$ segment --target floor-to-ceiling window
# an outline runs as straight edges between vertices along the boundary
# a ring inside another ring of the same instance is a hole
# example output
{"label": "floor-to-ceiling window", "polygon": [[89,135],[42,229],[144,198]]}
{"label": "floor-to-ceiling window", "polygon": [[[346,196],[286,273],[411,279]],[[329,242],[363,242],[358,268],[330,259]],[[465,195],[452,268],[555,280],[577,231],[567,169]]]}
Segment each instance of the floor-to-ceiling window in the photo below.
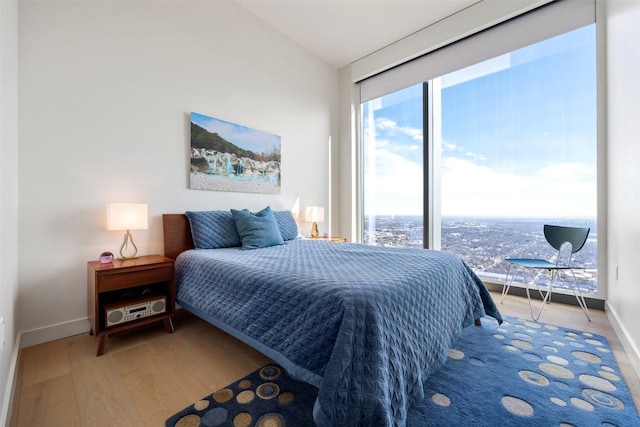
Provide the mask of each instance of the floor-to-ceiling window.
{"label": "floor-to-ceiling window", "polygon": [[502,280],[505,270],[503,259],[510,256],[552,257],[553,252],[542,236],[542,225],[548,223],[591,227],[591,235],[576,262],[586,268],[578,274],[583,291],[597,291],[597,169],[595,24],[591,24],[425,81],[362,103],[362,183],[363,241],[369,244],[436,248],[457,253],[485,280]]}
{"label": "floor-to-ceiling window", "polygon": [[423,121],[423,84],[419,84],[373,100],[364,104],[362,109],[363,125],[363,150],[364,161],[362,165],[364,186],[363,209],[363,241],[368,244],[384,246],[423,247],[423,179],[424,175],[423,158],[424,154]]}

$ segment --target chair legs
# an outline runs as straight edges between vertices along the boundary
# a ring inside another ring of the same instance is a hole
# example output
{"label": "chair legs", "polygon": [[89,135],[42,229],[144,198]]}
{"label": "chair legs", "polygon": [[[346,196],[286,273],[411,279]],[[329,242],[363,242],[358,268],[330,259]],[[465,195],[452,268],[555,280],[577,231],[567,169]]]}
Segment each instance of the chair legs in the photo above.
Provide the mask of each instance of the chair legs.
{"label": "chair legs", "polygon": [[[591,317],[585,300],[579,288],[573,269],[569,269],[571,273],[571,278],[562,270],[551,270],[551,280],[546,290],[540,288],[532,271],[527,268],[523,268],[523,276],[531,317],[534,321],[538,320],[546,303],[550,302],[554,283],[557,275],[561,272],[566,278],[569,283],[578,303],[588,320],[591,321]],[[538,311],[537,315],[534,315],[530,292],[530,287],[526,275],[526,271],[530,272],[532,282],[542,297],[542,303]],[[505,278],[500,303],[503,304],[504,299],[508,292],[514,280],[515,274],[511,274],[511,280],[509,280],[512,264],[509,264]]]}
{"label": "chair legs", "polygon": [[[513,281],[515,274],[511,275],[511,280],[509,280],[509,276],[512,266],[515,268],[517,267],[512,264],[508,264],[507,271],[505,277],[505,283],[503,284],[503,288],[501,296],[501,300],[500,303],[503,304],[504,299],[508,293]],[[545,297],[542,291],[538,286],[532,272],[531,274],[533,283],[536,284],[537,289],[541,296],[541,297]],[[524,282],[528,289],[528,283],[526,279],[526,275],[523,273]],[[529,269],[523,268],[524,271]]]}
{"label": "chair legs", "polygon": [[578,302],[584,313],[589,321],[591,321],[591,317],[585,300],[583,296],[577,283],[573,269],[570,269],[572,275],[573,281],[569,280],[570,285],[571,283],[572,290]]}
{"label": "chair legs", "polygon": [[556,271],[552,271],[552,275],[551,280],[545,294],[540,288],[540,287],[536,281],[532,270],[524,269],[530,273],[532,282],[542,297],[542,302],[537,314],[534,316],[533,312],[533,308],[530,294],[529,283],[526,279],[526,275],[527,274],[523,273],[527,296],[530,309],[531,318],[535,321],[538,320],[546,303],[550,300],[551,295],[555,278]]}
{"label": "chair legs", "polygon": [[503,286],[502,294],[500,303],[503,304],[504,299],[508,292],[511,286],[512,280],[513,282],[513,276],[511,282],[508,281],[509,275],[511,268],[512,264],[508,264],[507,270],[505,278],[505,282]]}
{"label": "chair legs", "polygon": [[[538,320],[541,314],[544,305],[550,297],[552,287],[550,286],[545,295],[540,288],[535,279],[534,274],[530,270],[526,268],[522,268],[523,272],[523,279],[530,309],[531,318],[536,321]],[[530,271],[529,272],[531,276],[531,280],[535,285],[543,300],[543,303],[536,317],[533,313],[533,308],[530,294],[529,283],[526,276],[526,271]],[[514,264],[509,264],[507,270],[505,278],[505,282],[503,286],[502,294],[500,303],[503,304],[504,299],[508,292],[513,282],[515,274],[511,275],[511,280],[509,280],[509,274],[511,271],[511,267],[517,267],[512,265]],[[554,278],[552,275],[552,284]]]}

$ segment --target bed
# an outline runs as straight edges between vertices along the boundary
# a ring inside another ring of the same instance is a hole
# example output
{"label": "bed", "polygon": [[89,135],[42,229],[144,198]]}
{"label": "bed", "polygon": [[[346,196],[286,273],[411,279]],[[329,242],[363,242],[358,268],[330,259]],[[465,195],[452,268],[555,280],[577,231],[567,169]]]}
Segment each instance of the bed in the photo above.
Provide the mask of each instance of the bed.
{"label": "bed", "polygon": [[176,260],[177,301],[183,308],[252,346],[281,365],[292,375],[317,387],[318,393],[313,415],[317,426],[382,426],[403,425],[412,404],[424,398],[423,384],[446,360],[449,348],[464,328],[488,314],[501,323],[501,316],[486,288],[460,258],[443,252],[420,249],[389,248],[303,239],[290,239],[279,245],[252,250],[233,247],[210,249],[195,249],[189,221],[184,214],[164,214],[163,218],[165,255]]}

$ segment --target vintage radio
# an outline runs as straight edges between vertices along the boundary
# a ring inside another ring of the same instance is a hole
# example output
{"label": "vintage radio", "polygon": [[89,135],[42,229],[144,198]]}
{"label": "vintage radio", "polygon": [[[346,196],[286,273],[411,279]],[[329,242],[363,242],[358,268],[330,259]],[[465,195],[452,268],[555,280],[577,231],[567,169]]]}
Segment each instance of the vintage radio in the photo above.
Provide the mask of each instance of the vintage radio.
{"label": "vintage radio", "polygon": [[166,297],[162,295],[154,295],[141,298],[115,302],[109,304],[105,304],[105,321],[106,327],[108,327],[159,314],[166,312]]}

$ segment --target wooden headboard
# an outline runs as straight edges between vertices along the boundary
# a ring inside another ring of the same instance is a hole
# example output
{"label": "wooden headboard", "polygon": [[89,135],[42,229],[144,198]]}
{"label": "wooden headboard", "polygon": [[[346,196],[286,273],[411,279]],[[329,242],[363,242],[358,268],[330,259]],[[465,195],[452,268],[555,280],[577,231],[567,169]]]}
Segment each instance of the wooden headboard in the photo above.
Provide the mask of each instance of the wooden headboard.
{"label": "wooden headboard", "polygon": [[185,214],[163,214],[163,228],[164,250],[165,256],[174,259],[182,252],[194,248],[194,245],[188,219]]}

